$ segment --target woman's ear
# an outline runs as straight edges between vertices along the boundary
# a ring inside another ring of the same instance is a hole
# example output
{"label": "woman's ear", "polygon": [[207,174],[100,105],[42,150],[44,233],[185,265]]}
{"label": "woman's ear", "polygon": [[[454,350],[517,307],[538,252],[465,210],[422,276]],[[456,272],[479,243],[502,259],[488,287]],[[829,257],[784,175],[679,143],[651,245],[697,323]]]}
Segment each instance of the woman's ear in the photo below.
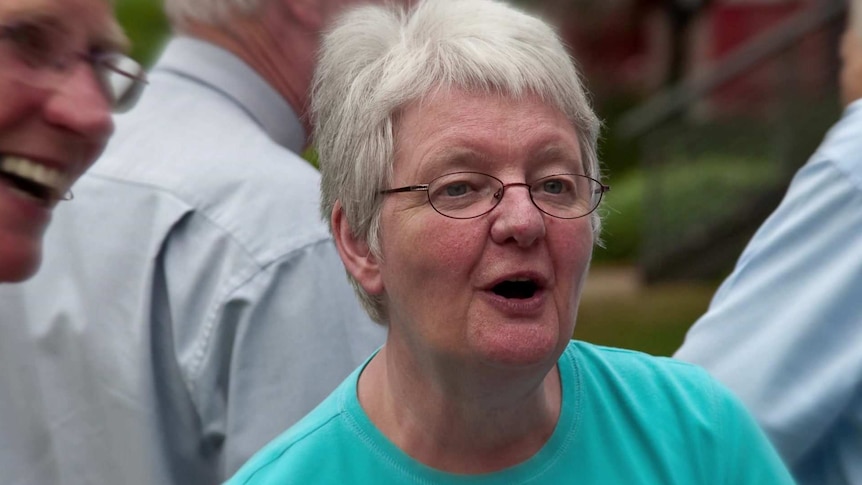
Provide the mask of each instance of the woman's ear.
{"label": "woman's ear", "polygon": [[383,291],[383,284],[378,261],[371,251],[366,241],[356,238],[344,215],[340,201],[336,201],[331,214],[331,225],[336,247],[346,269],[369,295],[380,295]]}

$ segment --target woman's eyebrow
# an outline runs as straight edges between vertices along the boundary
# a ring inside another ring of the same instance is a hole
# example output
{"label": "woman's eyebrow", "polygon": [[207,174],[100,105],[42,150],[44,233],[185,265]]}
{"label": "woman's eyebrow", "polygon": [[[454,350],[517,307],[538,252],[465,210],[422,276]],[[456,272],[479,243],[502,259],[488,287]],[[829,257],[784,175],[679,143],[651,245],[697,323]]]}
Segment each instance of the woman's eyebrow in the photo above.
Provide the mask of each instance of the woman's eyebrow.
{"label": "woman's eyebrow", "polygon": [[482,168],[486,168],[491,158],[486,154],[480,151],[466,147],[459,146],[457,147],[448,147],[434,153],[425,160],[423,169],[422,171],[423,175],[428,175],[427,171],[433,171],[438,175],[454,170],[476,170]]}
{"label": "woman's eyebrow", "polygon": [[579,164],[581,164],[581,154],[579,150],[573,151],[567,147],[565,147],[555,144],[548,145],[536,151],[532,158],[536,161],[541,162],[569,162]]}

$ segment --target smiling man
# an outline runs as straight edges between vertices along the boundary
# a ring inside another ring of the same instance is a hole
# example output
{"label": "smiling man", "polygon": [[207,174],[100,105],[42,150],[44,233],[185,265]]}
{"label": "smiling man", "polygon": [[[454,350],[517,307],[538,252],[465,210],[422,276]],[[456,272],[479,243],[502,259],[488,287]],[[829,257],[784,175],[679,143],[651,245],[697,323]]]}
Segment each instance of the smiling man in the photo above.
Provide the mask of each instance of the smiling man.
{"label": "smiling man", "polygon": [[125,77],[128,91],[135,90],[142,80],[139,66],[121,54],[125,44],[125,39],[106,0],[4,0],[0,5],[0,283],[24,280],[37,270],[41,259],[42,238],[56,203],[102,151],[113,128],[110,111],[125,101],[126,89],[118,91],[118,77]]}

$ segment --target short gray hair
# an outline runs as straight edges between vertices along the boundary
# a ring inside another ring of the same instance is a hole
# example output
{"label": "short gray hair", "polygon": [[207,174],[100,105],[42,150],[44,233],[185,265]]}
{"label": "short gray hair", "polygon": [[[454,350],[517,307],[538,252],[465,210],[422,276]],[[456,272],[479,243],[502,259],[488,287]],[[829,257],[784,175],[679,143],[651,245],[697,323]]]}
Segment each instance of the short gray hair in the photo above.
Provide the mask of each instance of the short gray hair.
{"label": "short gray hair", "polygon": [[[392,7],[368,6],[353,10],[342,17],[325,37],[312,90],[311,113],[322,178],[321,210],[325,219],[329,220],[336,200],[340,200],[345,218],[355,237],[367,243],[372,254],[380,258],[379,229],[382,198],[378,193],[390,185],[395,150],[394,127],[398,111],[411,102],[420,100],[440,87],[454,87],[479,93],[499,93],[516,99],[532,94],[537,95],[566,115],[578,133],[586,175],[600,178],[596,147],[600,123],[591,107],[575,66],[558,36],[548,24],[502,3],[491,0],[425,0],[408,12]],[[386,322],[386,312],[381,299],[368,294],[350,277],[360,299],[372,318],[381,323]],[[601,223],[599,214],[594,212],[591,220],[595,235],[599,235]]]}
{"label": "short gray hair", "polygon": [[217,24],[227,19],[230,13],[235,12],[249,14],[257,11],[267,0],[164,0],[164,7],[166,15],[174,25],[181,25],[189,21],[197,21],[209,24]]}

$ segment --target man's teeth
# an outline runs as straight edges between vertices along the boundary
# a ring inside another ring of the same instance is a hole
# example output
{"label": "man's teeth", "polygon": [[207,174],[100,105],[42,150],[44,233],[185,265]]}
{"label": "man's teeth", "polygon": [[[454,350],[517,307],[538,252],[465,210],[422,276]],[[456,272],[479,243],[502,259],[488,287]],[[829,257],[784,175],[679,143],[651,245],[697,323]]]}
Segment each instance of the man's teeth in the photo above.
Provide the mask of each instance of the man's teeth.
{"label": "man's teeth", "polygon": [[46,167],[23,157],[9,156],[0,158],[0,170],[7,173],[29,180],[52,189],[57,192],[62,192],[64,184],[64,176],[60,171]]}

